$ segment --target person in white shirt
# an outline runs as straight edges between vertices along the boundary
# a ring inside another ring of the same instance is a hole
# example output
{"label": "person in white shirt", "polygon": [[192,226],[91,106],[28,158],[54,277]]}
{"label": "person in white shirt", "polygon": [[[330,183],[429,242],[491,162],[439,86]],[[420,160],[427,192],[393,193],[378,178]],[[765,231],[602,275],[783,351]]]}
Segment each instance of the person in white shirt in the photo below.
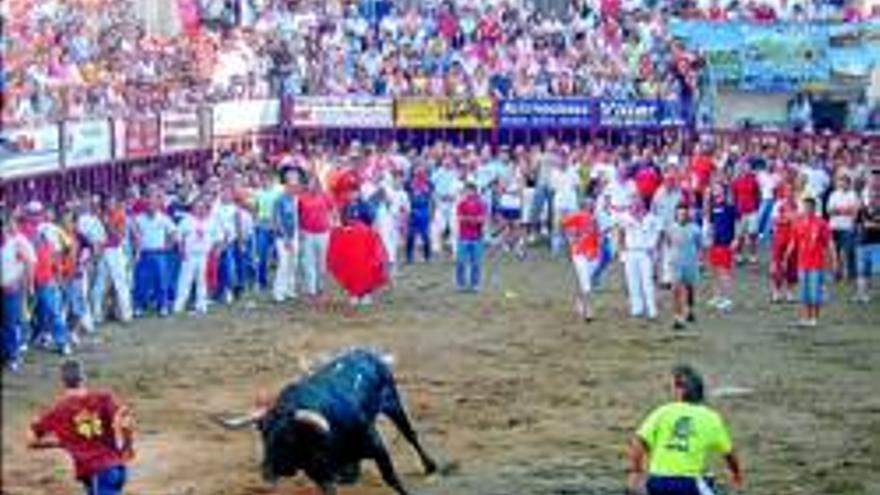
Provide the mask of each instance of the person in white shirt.
{"label": "person in white shirt", "polygon": [[623,230],[623,249],[622,253],[626,278],[627,291],[629,296],[631,316],[638,318],[647,317],[650,321],[657,318],[657,309],[654,284],[654,271],[653,260],[659,240],[661,231],[661,226],[657,217],[650,213],[641,202],[635,201],[629,212],[621,216],[621,226]]}
{"label": "person in white shirt", "polygon": [[760,193],[761,201],[759,206],[758,219],[758,230],[759,238],[763,240],[767,238],[771,224],[771,215],[774,209],[776,191],[781,182],[782,167],[782,163],[776,163],[772,167],[768,166],[758,172],[757,177]]}
{"label": "person in white shirt", "polygon": [[401,228],[406,218],[408,218],[409,202],[408,197],[400,185],[398,178],[390,178],[379,188],[379,203],[376,212],[375,225],[383,241],[388,257],[388,274],[390,279],[395,278],[398,255],[401,243]]}
{"label": "person in white shirt", "polygon": [[850,176],[841,173],[837,178],[835,190],[829,196],[826,209],[829,217],[829,225],[832,231],[833,239],[838,258],[841,262],[838,266],[837,280],[843,279],[844,274],[849,280],[854,280],[856,276],[855,257],[855,224],[857,215],[862,203],[859,196],[853,188]]}
{"label": "person in white shirt", "polygon": [[454,161],[448,160],[432,173],[431,180],[434,186],[435,209],[431,225],[431,236],[432,252],[439,254],[443,252],[444,236],[448,233],[449,244],[453,255],[455,251],[455,242],[451,242],[456,238],[455,206],[463,187],[460,172],[456,169]]}
{"label": "person in white shirt", "polygon": [[554,192],[553,196],[554,226],[551,243],[551,251],[557,255],[562,249],[564,241],[561,225],[562,219],[578,210],[578,194],[577,190],[580,183],[580,178],[575,167],[571,166],[567,159],[559,162],[551,173],[551,188]]}
{"label": "person in white shirt", "polygon": [[[675,170],[666,172],[663,183],[656,192],[651,205],[651,210],[661,223],[663,236],[668,236],[676,224],[677,210],[682,201],[683,196]],[[663,242],[659,245],[660,253],[659,259],[660,269],[660,283],[666,287],[671,287],[673,280],[673,257],[668,243]]]}
{"label": "person in white shirt", "polygon": [[152,197],[148,203],[146,212],[136,217],[135,222],[135,233],[136,255],[134,293],[136,317],[142,316],[144,312],[152,308],[158,312],[160,316],[167,316],[172,302],[168,300],[167,281],[168,273],[166,265],[167,252],[173,245],[175,234],[175,226],[171,219],[160,208],[161,200],[157,197]]}
{"label": "person in white shirt", "polygon": [[193,206],[193,211],[185,215],[178,227],[178,232],[182,257],[182,264],[179,275],[174,308],[174,313],[181,313],[185,308],[195,285],[195,311],[200,314],[205,314],[207,310],[207,262],[209,253],[219,238],[219,232],[212,220],[207,205],[203,199],[198,199]]}
{"label": "person in white shirt", "polygon": [[33,290],[33,277],[36,260],[36,254],[32,245],[19,228],[20,217],[15,213],[5,219],[0,244],[0,283],[2,287],[2,345],[4,362],[10,371],[17,372],[20,368],[21,362],[22,336],[25,302]]}

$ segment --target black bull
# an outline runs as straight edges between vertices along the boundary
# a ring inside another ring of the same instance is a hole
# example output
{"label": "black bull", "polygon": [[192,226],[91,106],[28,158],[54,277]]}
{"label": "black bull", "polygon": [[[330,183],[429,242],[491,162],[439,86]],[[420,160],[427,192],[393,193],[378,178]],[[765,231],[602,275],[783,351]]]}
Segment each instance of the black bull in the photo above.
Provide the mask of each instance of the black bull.
{"label": "black bull", "polygon": [[264,446],[263,477],[274,484],[279,478],[295,476],[301,469],[327,495],[336,493],[336,485],[356,482],[360,473],[360,462],[368,458],[375,461],[385,482],[400,495],[407,493],[397,475],[390,457],[374,422],[381,413],[389,418],[418,454],[428,475],[436,471],[437,465],[422,447],[401,402],[390,367],[379,355],[365,350],[356,350],[337,357],[306,377],[285,387],[273,406],[241,418],[222,421],[227,427],[243,427],[255,423],[261,432]]}

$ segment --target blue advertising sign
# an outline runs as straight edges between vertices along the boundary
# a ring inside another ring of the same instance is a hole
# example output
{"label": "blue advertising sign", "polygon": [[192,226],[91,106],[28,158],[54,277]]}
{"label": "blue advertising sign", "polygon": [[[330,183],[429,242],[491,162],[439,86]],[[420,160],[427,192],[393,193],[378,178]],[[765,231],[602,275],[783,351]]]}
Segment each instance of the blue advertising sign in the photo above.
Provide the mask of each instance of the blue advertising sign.
{"label": "blue advertising sign", "polygon": [[589,127],[596,123],[595,102],[589,99],[528,99],[500,100],[498,108],[498,123],[499,127],[516,128],[577,127]]}

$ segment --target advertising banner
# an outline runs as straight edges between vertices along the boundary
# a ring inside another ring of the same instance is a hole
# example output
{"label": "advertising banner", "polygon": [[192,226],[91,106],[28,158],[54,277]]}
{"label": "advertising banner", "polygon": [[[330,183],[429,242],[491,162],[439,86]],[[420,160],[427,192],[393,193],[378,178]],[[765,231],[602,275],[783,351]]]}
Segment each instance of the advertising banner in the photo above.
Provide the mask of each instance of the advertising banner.
{"label": "advertising banner", "polygon": [[393,100],[389,98],[361,97],[299,97],[293,100],[290,110],[289,122],[293,127],[306,128],[390,128],[394,126],[393,111]]}
{"label": "advertising banner", "polygon": [[589,127],[596,123],[595,101],[588,99],[574,99],[530,99],[500,100],[498,110],[498,122],[500,127],[507,128],[573,127]]}
{"label": "advertising banner", "polygon": [[473,98],[469,99],[404,99],[396,101],[396,126],[402,128],[471,129],[489,129],[493,127],[493,104],[491,98]]}
{"label": "advertising banner", "polygon": [[112,139],[110,121],[105,119],[99,120],[81,121],[77,122],[71,121],[65,123],[65,163],[67,167],[75,167],[112,161]]}
{"label": "advertising banner", "polygon": [[0,134],[0,178],[9,179],[60,170],[60,149],[59,128],[56,124],[31,128],[5,129]]}
{"label": "advertising banner", "polygon": [[214,106],[212,110],[213,120],[212,125],[213,137],[228,137],[251,133],[266,128],[277,126],[280,122],[281,106],[279,100],[254,100],[223,102]]}
{"label": "advertising banner", "polygon": [[117,158],[140,158],[158,155],[160,150],[159,135],[159,120],[155,117],[140,117],[123,120],[116,120],[117,130],[116,152]]}
{"label": "advertising banner", "polygon": [[170,152],[197,149],[203,145],[199,114],[195,112],[188,113],[168,112],[161,113],[160,136],[160,150],[163,152]]}

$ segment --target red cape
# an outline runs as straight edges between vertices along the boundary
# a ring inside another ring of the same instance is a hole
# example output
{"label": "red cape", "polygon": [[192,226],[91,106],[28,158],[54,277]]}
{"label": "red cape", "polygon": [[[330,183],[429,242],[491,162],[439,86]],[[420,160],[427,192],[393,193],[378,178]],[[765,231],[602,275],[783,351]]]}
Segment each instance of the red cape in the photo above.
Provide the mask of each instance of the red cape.
{"label": "red cape", "polygon": [[352,225],[334,228],[331,232],[328,250],[328,268],[331,274],[337,282],[350,296],[359,297],[370,294],[387,283],[386,267],[388,258],[381,238],[373,229],[362,223],[356,222]]}

